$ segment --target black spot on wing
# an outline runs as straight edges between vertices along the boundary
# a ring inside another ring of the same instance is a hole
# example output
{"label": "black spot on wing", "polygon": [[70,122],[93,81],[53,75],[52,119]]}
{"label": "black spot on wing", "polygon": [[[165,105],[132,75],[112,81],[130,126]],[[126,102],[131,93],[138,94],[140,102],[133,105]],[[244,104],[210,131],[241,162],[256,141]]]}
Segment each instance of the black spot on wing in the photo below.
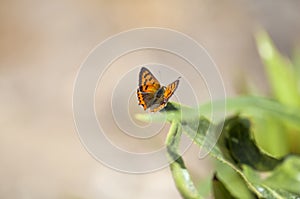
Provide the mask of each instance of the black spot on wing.
{"label": "black spot on wing", "polygon": [[147,69],[148,68],[142,67],[139,74],[139,86],[143,85],[145,83],[142,82],[145,77],[150,74],[152,73]]}

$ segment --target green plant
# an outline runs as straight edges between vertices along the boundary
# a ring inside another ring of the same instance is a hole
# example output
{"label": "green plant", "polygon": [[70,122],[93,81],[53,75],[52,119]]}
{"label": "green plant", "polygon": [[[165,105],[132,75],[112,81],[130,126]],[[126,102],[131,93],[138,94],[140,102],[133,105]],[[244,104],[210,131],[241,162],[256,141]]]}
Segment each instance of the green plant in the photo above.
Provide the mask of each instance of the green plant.
{"label": "green plant", "polygon": [[184,163],[183,159],[179,154],[179,144],[182,133],[188,135],[198,147],[206,147],[204,141],[208,128],[223,129],[217,143],[208,153],[217,160],[215,173],[212,179],[212,191],[215,198],[300,198],[300,152],[300,59],[298,54],[294,57],[293,62],[283,56],[277,51],[267,33],[260,31],[256,37],[258,50],[265,66],[266,73],[268,77],[272,93],[270,97],[246,96],[226,99],[226,107],[229,114],[225,120],[224,125],[218,124],[213,124],[207,119],[212,103],[216,108],[221,102],[216,102],[200,105],[201,116],[196,113],[195,109],[171,102],[164,108],[165,118],[158,114],[152,116],[146,115],[137,115],[138,119],[145,121],[153,120],[161,122],[167,121],[171,125],[166,140],[167,149],[170,160],[170,167],[176,186],[183,198],[190,199],[203,198],[194,182],[192,182],[189,172]]}

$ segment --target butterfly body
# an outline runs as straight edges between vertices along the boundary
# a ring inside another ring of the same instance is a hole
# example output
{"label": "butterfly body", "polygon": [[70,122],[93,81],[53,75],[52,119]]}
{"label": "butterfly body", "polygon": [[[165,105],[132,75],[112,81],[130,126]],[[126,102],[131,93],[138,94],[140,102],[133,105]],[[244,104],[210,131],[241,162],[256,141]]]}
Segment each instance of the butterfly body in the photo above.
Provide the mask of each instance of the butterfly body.
{"label": "butterfly body", "polygon": [[169,99],[173,94],[177,88],[179,83],[179,79],[176,80],[172,83],[167,86],[161,86],[159,82],[154,76],[147,68],[143,67],[142,66],[139,76],[139,86],[137,90],[137,94],[139,102],[139,105],[142,105],[144,109],[145,110],[149,108],[151,112],[154,112],[159,111],[165,107]]}

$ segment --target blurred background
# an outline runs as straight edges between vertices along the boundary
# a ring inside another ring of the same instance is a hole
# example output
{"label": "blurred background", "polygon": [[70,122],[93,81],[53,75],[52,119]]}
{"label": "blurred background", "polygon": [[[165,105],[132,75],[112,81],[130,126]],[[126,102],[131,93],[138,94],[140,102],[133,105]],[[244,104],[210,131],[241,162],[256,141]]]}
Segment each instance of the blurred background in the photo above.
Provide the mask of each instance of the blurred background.
{"label": "blurred background", "polygon": [[[239,95],[246,80],[254,83],[261,93],[268,93],[269,89],[260,59],[257,52],[253,35],[260,26],[267,30],[280,52],[287,56],[291,56],[295,47],[300,45],[300,1],[285,1],[258,0],[192,1],[94,1],[38,1],[34,0],[8,1],[0,1],[0,86],[1,90],[0,105],[1,114],[0,155],[0,198],[71,198],[90,199],[103,198],[107,199],[132,198],[150,199],[155,198],[181,198],[175,187],[168,168],[156,172],[143,175],[130,175],[111,170],[93,159],[84,148],[77,135],[73,120],[72,109],[72,91],[77,72],[81,64],[95,46],[110,36],[129,29],[148,26],[170,28],[187,34],[204,46],[218,66],[225,83],[227,96]],[[212,172],[212,163],[197,158],[198,148],[190,147],[184,158],[196,181],[204,179]]]}

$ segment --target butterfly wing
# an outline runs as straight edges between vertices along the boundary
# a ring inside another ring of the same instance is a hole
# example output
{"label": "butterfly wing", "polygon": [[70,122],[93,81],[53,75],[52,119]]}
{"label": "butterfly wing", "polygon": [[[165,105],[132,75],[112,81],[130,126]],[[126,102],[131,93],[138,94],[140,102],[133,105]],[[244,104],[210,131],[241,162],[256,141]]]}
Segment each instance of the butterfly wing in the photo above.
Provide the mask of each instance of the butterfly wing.
{"label": "butterfly wing", "polygon": [[141,92],[149,92],[153,93],[155,92],[161,87],[159,82],[154,76],[147,68],[143,67],[142,67],[139,74],[139,88]]}
{"label": "butterfly wing", "polygon": [[139,101],[139,105],[142,105],[145,111],[148,107],[150,107],[153,102],[155,93],[153,93],[141,92],[140,89],[137,89],[137,96]]}
{"label": "butterfly wing", "polygon": [[150,111],[152,112],[156,112],[162,110],[166,105],[166,103],[161,103],[163,104],[156,104],[150,107]]}
{"label": "butterfly wing", "polygon": [[164,102],[167,103],[167,102],[172,95],[173,95],[177,88],[179,83],[179,79],[176,80],[167,86],[164,93]]}
{"label": "butterfly wing", "polygon": [[155,97],[155,94],[159,89],[161,87],[159,82],[154,76],[147,68],[143,67],[142,67],[139,74],[139,87],[137,90],[137,96],[139,101],[139,105],[142,105],[144,109],[145,110],[152,105],[153,102]]}
{"label": "butterfly wing", "polygon": [[166,106],[169,99],[174,93],[177,88],[179,83],[179,79],[177,79],[166,87],[165,87],[163,95],[163,100],[159,103],[161,104],[156,104],[152,106],[151,107],[151,111],[154,112],[160,111],[162,109]]}

